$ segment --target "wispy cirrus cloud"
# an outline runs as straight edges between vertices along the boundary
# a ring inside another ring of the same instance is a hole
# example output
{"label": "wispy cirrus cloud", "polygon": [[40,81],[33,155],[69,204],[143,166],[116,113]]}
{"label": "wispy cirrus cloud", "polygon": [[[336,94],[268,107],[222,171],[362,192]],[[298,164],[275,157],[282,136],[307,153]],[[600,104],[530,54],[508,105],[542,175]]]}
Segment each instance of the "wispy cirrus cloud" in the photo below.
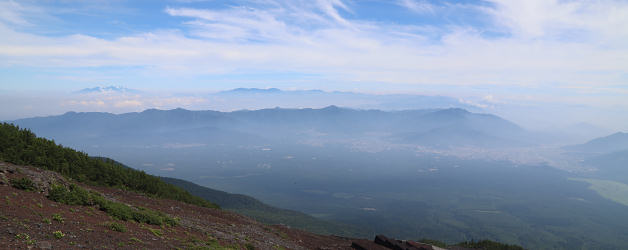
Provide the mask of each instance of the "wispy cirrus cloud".
{"label": "wispy cirrus cloud", "polygon": [[514,1],[500,0],[489,0],[494,4],[494,8],[484,8],[485,11],[493,17],[497,26],[502,26],[515,37],[524,39],[528,38],[540,38],[560,40],[564,41],[571,40],[579,42],[593,43],[609,45],[619,42],[628,38],[628,29],[624,29],[628,23],[628,2],[607,0],[601,1],[569,1],[547,0]]}
{"label": "wispy cirrus cloud", "polygon": [[422,0],[399,0],[398,3],[399,5],[409,9],[410,10],[419,13],[432,13],[434,10],[434,6],[430,3],[428,1]]}
{"label": "wispy cirrus cloud", "polygon": [[22,13],[26,10],[21,5],[14,1],[2,1],[0,4],[0,20],[3,22],[16,25],[26,25],[30,23],[22,17]]}

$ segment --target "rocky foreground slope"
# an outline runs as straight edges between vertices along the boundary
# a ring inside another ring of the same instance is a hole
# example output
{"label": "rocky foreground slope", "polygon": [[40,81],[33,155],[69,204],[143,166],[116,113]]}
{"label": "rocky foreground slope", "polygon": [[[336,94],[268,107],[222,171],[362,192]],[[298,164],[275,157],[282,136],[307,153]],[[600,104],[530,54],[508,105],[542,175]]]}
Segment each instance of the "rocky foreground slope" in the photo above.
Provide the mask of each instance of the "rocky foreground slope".
{"label": "rocky foreground slope", "polygon": [[[80,185],[84,188],[102,194],[106,199],[126,204],[135,208],[145,208],[161,212],[177,220],[177,224],[173,226],[165,225],[159,226],[136,222],[132,220],[126,221],[114,219],[106,213],[93,206],[74,206],[55,202],[47,198],[51,185],[68,185],[72,182],[57,173],[27,166],[19,166],[7,163],[0,163],[0,195],[3,199],[0,212],[0,241],[5,248],[51,248],[58,249],[81,248],[100,249],[123,248],[170,249],[181,248],[234,249],[351,249],[351,240],[332,236],[321,236],[280,226],[266,226],[246,217],[218,209],[200,207],[172,200],[151,198],[134,192],[111,188]],[[31,179],[33,188],[20,189],[13,183],[23,178]]]}
{"label": "rocky foreground slope", "polygon": [[[400,241],[380,236],[376,237],[374,241],[331,236],[318,235],[280,225],[265,225],[246,217],[230,212],[214,208],[201,207],[173,200],[153,198],[134,192],[113,188],[89,186],[72,181],[55,172],[29,166],[20,166],[0,161],[0,196],[2,200],[0,204],[0,246],[4,249],[74,249],[78,248],[101,249],[343,249],[443,249],[431,245],[409,241]],[[51,200],[53,187],[65,186],[69,188],[72,184],[77,185],[112,202],[124,204],[140,211],[152,211],[174,219],[174,224],[153,225],[129,220],[116,219],[96,205],[69,205]],[[469,249],[459,247],[449,249]]]}

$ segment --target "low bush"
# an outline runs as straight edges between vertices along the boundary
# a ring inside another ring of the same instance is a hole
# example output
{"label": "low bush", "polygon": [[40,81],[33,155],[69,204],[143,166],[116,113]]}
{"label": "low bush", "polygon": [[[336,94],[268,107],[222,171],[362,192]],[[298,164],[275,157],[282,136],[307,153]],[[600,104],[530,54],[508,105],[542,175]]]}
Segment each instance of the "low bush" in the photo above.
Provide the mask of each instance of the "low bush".
{"label": "low bush", "polygon": [[144,242],[141,240],[135,237],[131,237],[129,240],[130,245],[131,244],[135,243],[139,243],[143,244]]}
{"label": "low bush", "polygon": [[29,191],[35,191],[36,189],[35,185],[31,179],[24,177],[23,177],[19,179],[11,179],[10,181],[11,185],[15,188],[24,190]]}
{"label": "low bush", "polygon": [[30,238],[30,236],[28,234],[24,233],[20,233],[16,235],[15,238],[21,240],[29,240]]}
{"label": "low bush", "polygon": [[161,237],[163,236],[163,232],[159,229],[155,229],[147,227],[145,228],[150,231],[153,235],[157,237]]}
{"label": "low bush", "polygon": [[66,235],[60,231],[55,231],[54,233],[53,231],[53,236],[58,239],[60,239],[64,237]]}
{"label": "low bush", "polygon": [[49,192],[48,198],[54,201],[59,202],[70,205],[80,205],[85,206],[94,204],[90,193],[86,190],[74,184],[69,185],[69,189],[64,186],[60,185],[53,185]]}
{"label": "low bush", "polygon": [[48,198],[54,201],[70,205],[79,205],[86,206],[97,205],[99,209],[105,212],[114,218],[125,221],[132,220],[142,223],[145,223],[155,225],[162,225],[164,224],[173,226],[177,224],[176,220],[165,215],[159,212],[144,208],[134,208],[122,203],[110,201],[106,199],[100,194],[86,190],[77,185],[72,184],[67,188],[61,185],[54,185],[50,190]]}
{"label": "low bush", "polygon": [[64,221],[64,218],[59,214],[53,214],[52,216],[53,220],[57,221],[61,223],[65,222]]}
{"label": "low bush", "polygon": [[112,231],[121,232],[126,232],[127,230],[127,229],[123,224],[115,223],[117,222],[112,222],[108,224],[108,226]]}

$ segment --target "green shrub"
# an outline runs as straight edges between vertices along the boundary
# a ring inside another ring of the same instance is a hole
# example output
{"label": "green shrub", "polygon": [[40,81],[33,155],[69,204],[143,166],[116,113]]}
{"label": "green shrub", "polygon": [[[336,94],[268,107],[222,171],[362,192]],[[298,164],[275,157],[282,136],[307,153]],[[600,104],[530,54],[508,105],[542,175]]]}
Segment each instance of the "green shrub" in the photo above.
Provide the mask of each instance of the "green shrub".
{"label": "green shrub", "polygon": [[69,191],[64,187],[66,186],[58,185],[52,185],[49,191],[48,198],[56,202],[63,202],[65,199],[66,193]]}
{"label": "green shrub", "polygon": [[111,216],[117,219],[125,221],[132,220],[137,222],[150,224],[155,225],[162,225],[164,224],[173,226],[177,224],[176,220],[165,215],[159,212],[144,208],[139,208],[135,209],[127,205],[121,203],[109,201],[103,198],[102,196],[93,194],[92,198],[95,204],[99,206],[100,210],[104,211]]}
{"label": "green shrub", "polygon": [[150,210],[142,208],[138,208],[138,210],[136,211],[132,211],[132,215],[134,220],[136,221],[154,225],[161,225],[164,223],[162,217],[164,216],[160,216],[157,212]]}
{"label": "green shrub", "polygon": [[53,214],[52,216],[53,220],[57,221],[61,223],[65,222],[64,221],[64,218],[59,214]]}
{"label": "green shrub", "polygon": [[164,224],[171,226],[176,226],[180,220],[179,218],[173,218],[163,215],[162,216]]}
{"label": "green shrub", "polygon": [[246,243],[245,246],[246,249],[249,250],[254,250],[256,249],[255,246],[250,243]]}
{"label": "green shrub", "polygon": [[97,205],[100,210],[117,219],[125,221],[132,220],[142,223],[145,223],[155,225],[162,225],[164,224],[172,226],[177,225],[177,220],[169,217],[159,212],[144,208],[133,208],[125,204],[111,201],[108,200],[98,193],[89,191],[80,187],[80,186],[73,184],[67,188],[61,185],[53,185],[49,193],[48,198],[54,201],[70,205],[79,205],[86,206]]}
{"label": "green shrub", "polygon": [[31,179],[24,177],[23,177],[19,179],[11,179],[10,182],[13,187],[16,188],[28,191],[35,191],[36,189],[35,185]]}
{"label": "green shrub", "polygon": [[129,240],[130,242],[128,243],[132,244],[135,243],[139,243],[143,244],[144,242],[141,240],[135,237],[131,237]]}
{"label": "green shrub", "polygon": [[165,215],[159,212],[144,208],[135,209],[122,203],[114,202],[107,200],[99,194],[94,192],[90,192],[76,185],[72,184],[69,189],[61,185],[54,185],[50,190],[48,198],[54,201],[70,205],[84,205],[82,206],[96,205],[103,211],[114,218],[125,221],[132,220],[142,223],[145,223],[155,225],[162,225],[164,224],[173,226],[177,224],[176,220]]}
{"label": "green shrub", "polygon": [[108,224],[108,226],[112,231],[121,232],[125,232],[127,231],[126,227],[122,224],[116,223],[117,222],[112,222]]}
{"label": "green shrub", "polygon": [[15,236],[17,238],[15,239],[24,240],[29,240],[30,238],[30,236],[28,234],[24,233],[20,233]]}
{"label": "green shrub", "polygon": [[60,239],[64,237],[66,235],[60,231],[55,231],[54,233],[53,231],[53,236],[58,239]]}
{"label": "green shrub", "polygon": [[147,227],[145,228],[148,230],[154,235],[158,237],[160,237],[164,234],[163,233],[160,229],[155,229]]}
{"label": "green shrub", "polygon": [[71,184],[68,190],[65,186],[59,185],[53,185],[49,193],[48,199],[62,203],[70,205],[81,205],[85,206],[89,205],[93,205],[92,197],[88,191],[74,184]]}
{"label": "green shrub", "polygon": [[99,208],[101,210],[105,212],[111,216],[118,219],[126,221],[133,218],[133,209],[125,204],[114,202],[109,201],[99,196],[95,201]]}

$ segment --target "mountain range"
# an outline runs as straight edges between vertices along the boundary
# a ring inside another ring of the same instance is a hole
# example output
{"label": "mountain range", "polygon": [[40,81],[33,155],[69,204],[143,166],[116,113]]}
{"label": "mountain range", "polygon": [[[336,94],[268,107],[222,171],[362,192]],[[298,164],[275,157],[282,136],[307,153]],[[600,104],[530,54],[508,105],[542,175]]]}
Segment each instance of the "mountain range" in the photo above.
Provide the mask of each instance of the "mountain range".
{"label": "mountain range", "polygon": [[89,138],[90,146],[123,145],[164,145],[225,144],[229,145],[283,143],[334,143],[361,140],[376,140],[381,143],[406,144],[437,148],[463,147],[467,146],[490,147],[520,146],[532,143],[528,132],[515,124],[496,116],[488,114],[473,113],[457,108],[396,111],[362,110],[330,106],[320,109],[285,109],[281,108],[227,112],[209,111],[193,111],[182,109],[164,110],[150,109],[142,112],[121,114],[101,113],[80,113],[70,112],[57,116],[31,118],[11,121],[17,125],[28,128],[43,136],[55,139],[64,144],[85,146],[85,139]]}
{"label": "mountain range", "polygon": [[420,109],[428,109],[461,108],[477,112],[483,111],[482,105],[474,105],[455,98],[444,96],[435,96],[415,94],[374,94],[336,91],[330,92],[319,90],[283,90],[276,88],[261,89],[259,88],[236,88],[236,89],[221,91],[206,96],[215,102],[223,102],[227,100],[232,109],[237,108],[260,109],[280,106],[289,108],[312,107],[322,108],[331,104],[346,107],[350,107],[362,109],[397,110]]}
{"label": "mountain range", "polygon": [[567,153],[580,159],[580,164],[592,170],[591,175],[597,178],[617,181],[628,185],[628,133],[620,132],[594,139],[582,144],[573,145],[562,147]]}
{"label": "mountain range", "polygon": [[98,86],[90,88],[85,88],[77,91],[74,93],[83,94],[126,94],[130,93],[135,94],[141,93],[141,91],[134,89],[127,88],[122,86],[116,86],[110,85],[112,86]]}
{"label": "mountain range", "polygon": [[577,152],[593,154],[604,154],[611,153],[619,151],[628,150],[628,133],[618,132],[613,134],[591,140],[583,144],[567,146],[564,149]]}

